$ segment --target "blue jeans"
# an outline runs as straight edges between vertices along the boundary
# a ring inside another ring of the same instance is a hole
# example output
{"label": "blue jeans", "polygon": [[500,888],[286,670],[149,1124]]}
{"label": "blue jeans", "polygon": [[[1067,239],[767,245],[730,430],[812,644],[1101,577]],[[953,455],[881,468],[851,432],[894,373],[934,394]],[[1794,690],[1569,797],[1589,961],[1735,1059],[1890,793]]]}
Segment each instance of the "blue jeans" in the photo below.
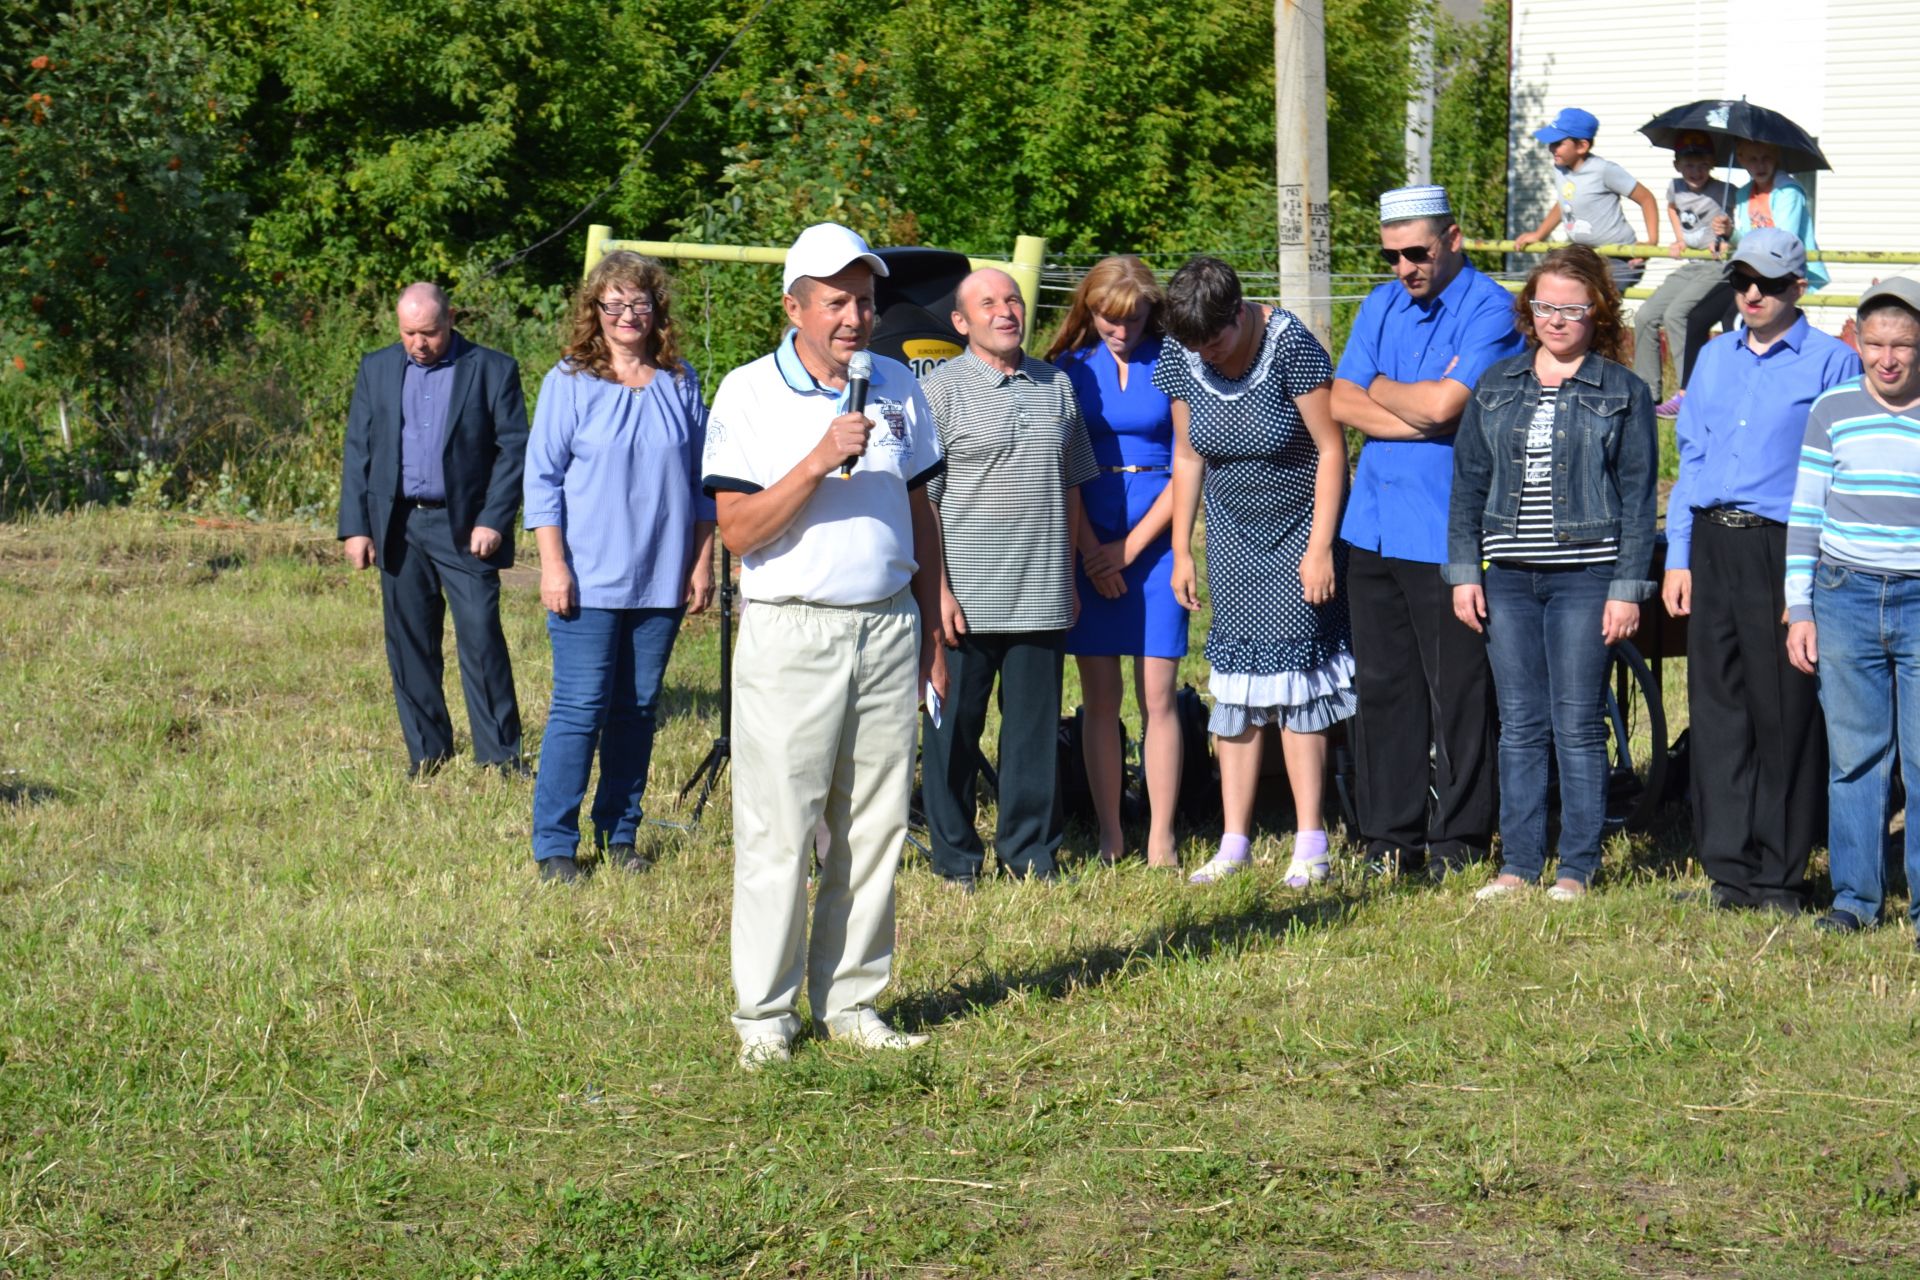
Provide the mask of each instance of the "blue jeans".
{"label": "blue jeans", "polygon": [[[1816,566],[1813,599],[1817,636],[1819,697],[1826,717],[1829,748],[1829,852],[1836,907],[1870,923],[1878,919],[1884,898],[1884,844],[1889,816],[1890,782],[1896,731],[1910,810],[1920,796],[1920,579],[1882,575],[1824,562]],[[1920,834],[1910,816],[1904,841],[1912,923],[1920,930]]]}
{"label": "blue jeans", "polygon": [[579,815],[597,745],[601,769],[592,809],[596,848],[633,843],[640,819],[655,729],[655,708],[668,660],[682,617],[681,609],[580,609],[569,619],[548,612],[547,621],[553,657],[553,697],[543,741],[533,801],[532,843],[535,860],[575,855],[580,839]]}
{"label": "blue jeans", "polygon": [[1500,717],[1498,746],[1502,872],[1535,882],[1542,874],[1547,850],[1549,749],[1557,756],[1561,806],[1557,877],[1588,884],[1598,870],[1607,784],[1605,680],[1610,655],[1602,637],[1603,615],[1615,563],[1552,569],[1492,566],[1485,573],[1488,648]]}

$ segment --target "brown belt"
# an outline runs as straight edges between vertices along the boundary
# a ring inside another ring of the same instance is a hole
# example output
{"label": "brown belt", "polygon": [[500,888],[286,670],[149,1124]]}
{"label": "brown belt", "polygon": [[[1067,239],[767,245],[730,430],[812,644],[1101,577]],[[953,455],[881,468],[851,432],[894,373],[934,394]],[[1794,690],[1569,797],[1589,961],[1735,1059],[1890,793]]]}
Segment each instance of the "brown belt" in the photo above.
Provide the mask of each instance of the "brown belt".
{"label": "brown belt", "polygon": [[1693,508],[1695,516],[1722,527],[1738,529],[1769,527],[1784,527],[1784,522],[1765,517],[1736,507],[1724,506],[1699,507]]}

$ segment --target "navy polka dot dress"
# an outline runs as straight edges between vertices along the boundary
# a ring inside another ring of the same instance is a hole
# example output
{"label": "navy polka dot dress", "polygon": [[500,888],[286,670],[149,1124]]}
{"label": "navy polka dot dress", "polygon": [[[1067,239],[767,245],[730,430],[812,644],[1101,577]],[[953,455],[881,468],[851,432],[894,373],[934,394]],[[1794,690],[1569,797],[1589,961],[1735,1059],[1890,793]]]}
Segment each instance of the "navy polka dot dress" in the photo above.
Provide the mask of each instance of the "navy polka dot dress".
{"label": "navy polka dot dress", "polygon": [[1295,400],[1332,380],[1328,354],[1296,316],[1277,308],[1269,317],[1256,358],[1241,379],[1229,379],[1171,338],[1156,368],[1155,385],[1189,406],[1191,445],[1206,462],[1204,485],[1207,582],[1214,612],[1206,644],[1216,705],[1214,732],[1235,736],[1246,723],[1277,722],[1300,731],[1318,730],[1353,713],[1352,667],[1343,542],[1334,541],[1336,588],[1333,598],[1319,606],[1306,602],[1297,569],[1309,543],[1319,456]]}

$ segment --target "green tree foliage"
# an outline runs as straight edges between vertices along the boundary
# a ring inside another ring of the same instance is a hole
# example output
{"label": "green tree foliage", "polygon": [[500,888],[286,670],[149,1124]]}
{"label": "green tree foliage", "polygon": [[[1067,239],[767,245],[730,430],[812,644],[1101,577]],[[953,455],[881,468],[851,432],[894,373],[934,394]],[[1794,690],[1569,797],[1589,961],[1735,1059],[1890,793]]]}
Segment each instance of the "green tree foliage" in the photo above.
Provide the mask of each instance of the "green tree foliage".
{"label": "green tree foliage", "polygon": [[1478,21],[1464,24],[1442,13],[1435,40],[1436,65],[1446,69],[1434,113],[1433,160],[1435,179],[1448,187],[1460,224],[1472,238],[1499,238],[1505,236],[1507,209],[1507,135],[1509,111],[1508,50],[1509,0],[1489,0]]}
{"label": "green tree foliage", "polygon": [[191,23],[176,16],[131,6],[99,12],[81,11],[39,20],[15,14],[7,28],[20,61],[6,69],[8,100],[0,124],[0,152],[11,171],[0,244],[0,338],[16,370],[38,374],[65,388],[124,387],[141,357],[140,339],[164,330],[202,339],[218,334],[226,292],[236,277],[242,206],[227,184],[249,159],[247,143],[206,69],[209,51]]}
{"label": "green tree foliage", "polygon": [[[229,463],[298,458],[298,475],[275,480],[272,502],[318,502],[353,352],[314,349],[379,341],[393,289],[414,277],[449,282],[469,333],[519,353],[533,376],[555,355],[553,324],[578,269],[586,222],[607,222],[620,237],[780,244],[808,221],[836,216],[881,242],[938,244],[982,256],[1007,254],[1017,234],[1039,234],[1064,253],[1238,251],[1236,260],[1264,270],[1275,238],[1272,8],[1233,0],[1150,6],[1124,0],[773,0],[420,0],[2,0],[12,47],[0,56],[0,140],[15,171],[0,239],[0,341],[27,366],[27,392],[0,397],[2,423],[78,377],[104,377],[195,414],[199,455],[177,440],[175,491]],[[1328,0],[1326,25],[1335,271],[1372,269],[1373,197],[1403,180],[1409,32],[1432,19],[1431,0]],[[1455,68],[1443,95],[1435,158],[1465,210],[1487,207],[1505,171],[1486,148],[1504,140],[1502,17],[1470,29],[1442,28],[1440,61]],[[707,384],[778,335],[777,273],[749,267],[680,267],[677,304]],[[195,368],[187,396],[176,357],[220,318],[243,320],[246,333]],[[758,19],[648,152],[641,147],[752,13]]]}

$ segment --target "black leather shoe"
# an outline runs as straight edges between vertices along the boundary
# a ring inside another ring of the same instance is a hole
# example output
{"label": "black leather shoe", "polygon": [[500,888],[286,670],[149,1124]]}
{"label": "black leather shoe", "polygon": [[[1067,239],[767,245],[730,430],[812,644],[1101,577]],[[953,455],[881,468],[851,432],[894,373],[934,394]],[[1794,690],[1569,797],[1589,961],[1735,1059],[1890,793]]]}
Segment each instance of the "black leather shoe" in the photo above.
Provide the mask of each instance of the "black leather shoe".
{"label": "black leather shoe", "polygon": [[1434,842],[1428,848],[1425,866],[1426,876],[1438,884],[1447,877],[1467,870],[1486,860],[1489,855],[1489,849],[1456,840]]}
{"label": "black leather shoe", "polygon": [[1866,921],[1846,910],[1835,908],[1815,921],[1815,927],[1821,931],[1842,934],[1860,933],[1870,927],[1870,922]]}
{"label": "black leather shoe", "polygon": [[633,844],[613,844],[607,848],[605,856],[608,862],[617,869],[633,874],[641,874],[652,870],[655,864],[637,851]]}
{"label": "black leather shoe", "polygon": [[440,756],[410,762],[406,777],[411,780],[419,780],[435,776],[449,761],[450,757]]}
{"label": "black leather shoe", "polygon": [[575,858],[566,856],[557,856],[540,860],[537,864],[539,879],[544,882],[572,883],[580,879],[584,873]]}
{"label": "black leather shoe", "polygon": [[516,757],[505,761],[489,762],[481,767],[511,779],[522,779],[531,778],[534,774],[532,767],[522,758]]}
{"label": "black leather shoe", "polygon": [[1380,841],[1369,843],[1366,856],[1365,873],[1369,879],[1389,880],[1418,871],[1425,865],[1426,857],[1424,850],[1408,850]]}

